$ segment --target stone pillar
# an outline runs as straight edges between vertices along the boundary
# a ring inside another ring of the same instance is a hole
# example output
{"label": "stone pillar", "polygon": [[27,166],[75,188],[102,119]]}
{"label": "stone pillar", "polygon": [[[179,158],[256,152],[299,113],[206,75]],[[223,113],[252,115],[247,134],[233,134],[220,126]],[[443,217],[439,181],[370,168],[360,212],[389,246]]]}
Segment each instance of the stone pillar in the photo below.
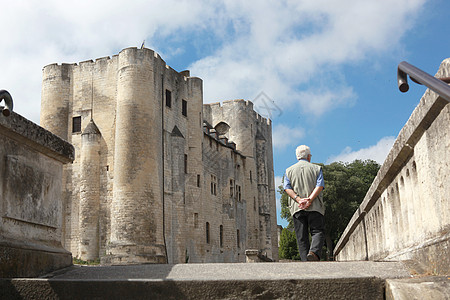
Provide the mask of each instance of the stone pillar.
{"label": "stone pillar", "polygon": [[257,249],[247,249],[245,252],[246,258],[246,262],[249,263],[254,263],[262,261],[258,258],[259,250]]}
{"label": "stone pillar", "polygon": [[66,64],[59,65],[54,64],[43,67],[43,77],[41,98],[41,102],[40,125],[63,139],[68,141],[69,123],[69,109],[71,77],[72,65]]}
{"label": "stone pillar", "polygon": [[107,252],[110,262],[119,264],[140,263],[162,263],[166,262],[163,234],[162,183],[162,156],[161,145],[162,141],[161,102],[160,91],[155,91],[154,52],[147,49],[128,48],[119,53],[119,61],[117,83],[116,123],[114,157],[114,178],[113,197],[111,205],[111,237]]}
{"label": "stone pillar", "polygon": [[99,258],[99,221],[100,199],[100,143],[101,133],[95,124],[92,119],[82,134],[81,151],[81,160],[80,165],[81,169],[80,192],[79,231],[79,247],[80,259],[87,261],[91,261]]}

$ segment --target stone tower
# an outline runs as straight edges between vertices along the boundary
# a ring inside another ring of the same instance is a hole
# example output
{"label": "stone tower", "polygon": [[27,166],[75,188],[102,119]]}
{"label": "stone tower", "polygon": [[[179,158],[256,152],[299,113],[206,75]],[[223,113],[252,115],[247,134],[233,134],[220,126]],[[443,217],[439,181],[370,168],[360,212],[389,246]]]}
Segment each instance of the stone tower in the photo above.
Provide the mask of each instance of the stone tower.
{"label": "stone tower", "polygon": [[258,249],[270,258],[277,259],[275,202],[270,121],[254,113],[251,102],[240,100],[227,102],[222,105],[203,105],[202,79],[190,76],[189,71],[177,72],[166,65],[158,54],[149,49],[126,48],[117,55],[73,64],[47,65],[43,70],[41,125],[73,144],[77,150],[74,164],[65,167],[63,176],[64,208],[63,245],[76,256],[84,260],[100,260],[104,263],[125,264],[136,263],[225,262],[245,261],[245,248]]}
{"label": "stone tower", "polygon": [[[212,104],[205,104],[204,109],[205,119],[209,121],[215,127],[225,124],[229,127],[227,138],[236,144],[236,149],[246,157],[246,166],[247,171],[245,188],[243,192],[247,201],[247,227],[248,225],[247,236],[249,246],[258,249],[264,254],[276,260],[278,259],[278,252],[276,230],[276,221],[275,192],[273,168],[272,135],[271,121],[262,117],[254,111],[252,102],[241,100],[235,100],[231,101],[224,101],[223,106],[218,103]],[[256,212],[252,207],[257,207]]]}

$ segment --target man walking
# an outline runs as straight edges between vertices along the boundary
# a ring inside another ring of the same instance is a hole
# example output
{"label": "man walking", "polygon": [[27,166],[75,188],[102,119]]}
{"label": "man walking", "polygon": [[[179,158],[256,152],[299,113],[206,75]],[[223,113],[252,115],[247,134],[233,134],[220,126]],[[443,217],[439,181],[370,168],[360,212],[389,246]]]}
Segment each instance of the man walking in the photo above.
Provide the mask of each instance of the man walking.
{"label": "man walking", "polygon": [[[322,191],[324,188],[324,183],[322,169],[320,166],[311,163],[311,156],[310,147],[303,145],[299,145],[296,150],[296,155],[298,162],[287,169],[284,179],[284,188],[289,197],[289,206],[290,212],[293,217],[294,228],[296,235],[301,261],[316,261],[320,260],[321,251],[324,243],[324,217],[325,209],[322,196]],[[310,244],[309,237],[310,232],[312,239]]]}

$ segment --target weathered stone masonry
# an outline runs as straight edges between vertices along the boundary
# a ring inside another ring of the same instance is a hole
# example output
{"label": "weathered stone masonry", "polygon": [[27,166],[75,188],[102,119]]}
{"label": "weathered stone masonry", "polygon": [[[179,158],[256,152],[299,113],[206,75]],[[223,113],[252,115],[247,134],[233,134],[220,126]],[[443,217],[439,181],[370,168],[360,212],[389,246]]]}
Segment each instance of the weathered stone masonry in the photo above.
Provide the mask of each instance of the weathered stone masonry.
{"label": "weathered stone masonry", "polygon": [[[400,132],[392,148],[359,208],[354,214],[336,247],[335,254],[337,260],[413,260],[420,263],[431,274],[448,274],[450,270],[450,207],[449,203],[450,177],[450,130],[450,104],[436,93],[428,89],[423,96],[407,122]],[[436,76],[440,78],[450,76],[450,58],[442,62]]]}
{"label": "weathered stone masonry", "polygon": [[278,260],[271,123],[256,113],[251,102],[239,100],[203,105],[202,79],[191,77],[188,70],[179,73],[167,66],[157,53],[147,49],[127,48],[114,56],[76,64],[48,65],[43,70],[41,125],[74,145],[76,150],[75,163],[64,167],[63,178],[64,218],[63,225],[63,244],[75,256],[85,260],[99,259],[105,263],[123,263],[244,262],[246,249],[257,249],[274,260]]}

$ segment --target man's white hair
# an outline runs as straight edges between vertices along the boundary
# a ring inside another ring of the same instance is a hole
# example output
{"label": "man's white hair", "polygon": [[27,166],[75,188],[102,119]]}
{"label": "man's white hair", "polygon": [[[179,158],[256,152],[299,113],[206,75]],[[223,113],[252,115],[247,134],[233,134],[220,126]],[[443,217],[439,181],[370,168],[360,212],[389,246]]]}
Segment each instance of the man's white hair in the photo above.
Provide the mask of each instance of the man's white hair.
{"label": "man's white hair", "polygon": [[311,152],[309,147],[305,145],[301,145],[297,147],[296,152],[296,156],[298,160],[303,159],[307,159]]}

